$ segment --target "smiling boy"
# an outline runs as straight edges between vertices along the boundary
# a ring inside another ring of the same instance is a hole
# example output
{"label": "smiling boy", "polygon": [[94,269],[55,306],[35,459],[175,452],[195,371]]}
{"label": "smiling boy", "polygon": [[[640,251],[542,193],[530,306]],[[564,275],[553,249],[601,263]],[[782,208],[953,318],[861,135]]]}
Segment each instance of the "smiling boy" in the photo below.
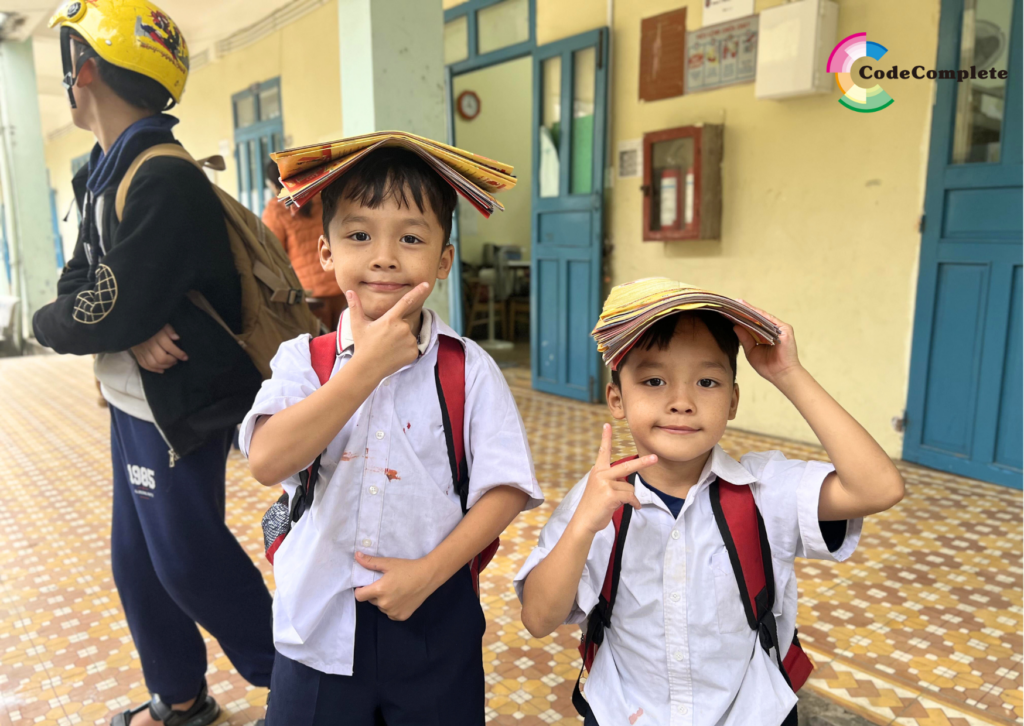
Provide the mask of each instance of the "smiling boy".
{"label": "smiling boy", "polygon": [[[606,390],[611,416],[627,422],[640,457],[614,466],[610,464],[611,428],[605,424],[596,466],[567,494],[542,531],[538,545],[514,581],[523,604],[522,622],[535,637],[543,637],[563,622],[582,623],[599,602],[615,537],[612,516],[623,505],[633,509],[624,542],[614,611],[586,683],[585,726],[668,724],[675,726],[796,726],[796,697],[780,667],[795,634],[796,590],[793,561],[796,556],[842,561],[852,554],[860,535],[862,517],[891,507],[903,497],[903,482],[895,466],[866,431],[800,365],[792,327],[764,314],[782,330],[776,346],[756,345],[750,333],[709,309],[669,315],[651,326],[621,362]],[[749,364],[792,402],[814,431],[834,464],[788,460],[779,452],[749,453],[736,462],[718,445],[728,422],[736,416],[740,392],[735,380],[737,352],[741,344]],[[758,644],[758,631],[750,628],[710,493],[718,481],[749,488],[764,523],[778,596],[772,609],[782,652],[772,655]]]}
{"label": "smiling boy", "polygon": [[[338,330],[333,375],[322,387],[312,368],[308,335],[284,344],[272,364],[273,377],[265,383],[241,428],[240,440],[254,476],[268,487],[283,481],[293,495],[299,474],[322,452],[316,499],[275,553],[274,637],[277,650],[267,716],[267,726],[318,724],[484,724],[482,641],[485,623],[467,564],[522,511],[542,501],[519,413],[497,364],[472,341],[462,339],[423,304],[437,280],[449,276],[455,254],[449,240],[456,198],[453,189],[414,152],[387,146],[368,155],[322,192],[324,232],[319,249],[323,269],[332,270],[349,303]],[[469,479],[465,516],[451,471],[435,372],[441,335],[456,339],[465,350],[464,442]]]}

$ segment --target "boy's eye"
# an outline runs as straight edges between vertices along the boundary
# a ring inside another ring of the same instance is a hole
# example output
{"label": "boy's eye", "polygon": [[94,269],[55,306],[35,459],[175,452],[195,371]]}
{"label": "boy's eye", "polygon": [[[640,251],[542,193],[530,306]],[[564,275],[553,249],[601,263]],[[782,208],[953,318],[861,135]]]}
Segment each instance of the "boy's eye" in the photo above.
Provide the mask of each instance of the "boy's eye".
{"label": "boy's eye", "polygon": [[356,232],[350,235],[353,240],[361,242],[369,241],[370,237],[368,233],[362,232]]}
{"label": "boy's eye", "polygon": [[408,244],[419,244],[423,241],[411,234],[409,235],[404,235],[401,239],[402,242]]}
{"label": "boy's eye", "polygon": [[662,379],[656,377],[645,380],[642,385],[653,387],[660,387],[665,385],[665,381]]}
{"label": "boy's eye", "polygon": [[718,386],[718,382],[711,379],[704,378],[706,379],[700,379],[697,383],[698,386],[704,388],[712,388]]}

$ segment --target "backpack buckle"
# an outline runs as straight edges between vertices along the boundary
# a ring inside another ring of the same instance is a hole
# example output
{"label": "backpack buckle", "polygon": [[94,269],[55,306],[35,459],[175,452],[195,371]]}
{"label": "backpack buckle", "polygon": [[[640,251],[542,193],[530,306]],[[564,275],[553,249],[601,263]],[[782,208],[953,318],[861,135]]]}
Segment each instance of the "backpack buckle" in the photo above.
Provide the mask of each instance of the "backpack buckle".
{"label": "backpack buckle", "polygon": [[294,305],[302,299],[304,299],[300,296],[304,294],[304,290],[289,289],[288,293],[287,304]]}

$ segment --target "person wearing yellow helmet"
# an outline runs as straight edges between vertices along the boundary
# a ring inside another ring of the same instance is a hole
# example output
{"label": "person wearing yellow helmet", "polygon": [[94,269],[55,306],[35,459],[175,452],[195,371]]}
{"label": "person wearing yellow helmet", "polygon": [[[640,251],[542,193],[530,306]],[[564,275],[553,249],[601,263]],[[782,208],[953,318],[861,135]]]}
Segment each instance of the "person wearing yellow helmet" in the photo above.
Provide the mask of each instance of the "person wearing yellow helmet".
{"label": "person wearing yellow helmet", "polygon": [[151,154],[152,147],[177,144],[172,129],[178,120],[165,112],[182,98],[188,71],[188,48],[172,18],[146,0],[70,0],[57,11],[49,25],[60,28],[64,78],[74,124],[93,133],[97,141],[87,163],[72,181],[82,220],[74,254],[59,278],[57,299],[34,314],[33,327],[37,341],[61,353],[96,356],[95,372],[111,414],[111,450],[113,474],[112,572],[152,700],[113,717],[112,726],[203,726],[216,720],[221,710],[206,688],[207,652],[199,625],[214,636],[239,673],[255,686],[268,687],[273,663],[272,602],[261,575],[224,522],[226,462],[236,427],[250,407],[263,377],[230,333],[188,300],[192,290],[202,294],[235,334],[242,329],[242,293],[221,204],[213,187],[198,166],[180,157]]}

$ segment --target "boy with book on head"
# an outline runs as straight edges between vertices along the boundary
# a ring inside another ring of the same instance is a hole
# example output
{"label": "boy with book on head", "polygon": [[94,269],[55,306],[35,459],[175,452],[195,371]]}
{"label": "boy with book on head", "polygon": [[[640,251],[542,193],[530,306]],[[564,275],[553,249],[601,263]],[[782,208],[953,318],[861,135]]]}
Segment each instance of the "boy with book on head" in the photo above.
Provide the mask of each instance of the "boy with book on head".
{"label": "boy with book on head", "polygon": [[[589,670],[584,699],[578,687],[573,700],[588,725],[771,726],[797,724],[795,692],[813,667],[800,648],[795,629],[797,589],[793,564],[795,556],[842,561],[851,555],[859,539],[863,517],[892,507],[903,497],[903,479],[877,443],[812,377],[799,361],[793,328],[744,303],[656,278],[614,288],[595,331],[613,371],[606,393],[611,416],[627,422],[639,457],[611,463],[611,426],[605,424],[595,467],[567,494],[543,529],[539,543],[515,579],[525,627],[538,638],[564,623],[584,623],[581,650]],[[737,353],[741,346],[751,367],[790,400],[812,428],[833,463],[790,460],[777,451],[747,453],[736,462],[718,444],[738,408]]]}
{"label": "boy with book on head", "polygon": [[[268,726],[484,723],[483,616],[477,592],[478,557],[521,510],[542,503],[523,426],[509,388],[494,361],[473,342],[459,336],[423,304],[438,279],[448,278],[455,254],[449,238],[457,194],[431,163],[400,140],[392,139],[349,163],[305,174],[321,180],[324,234],[319,241],[321,265],[333,272],[349,303],[337,333],[312,340],[306,335],[282,345],[272,364],[273,377],[265,383],[241,428],[240,441],[256,479],[269,486],[284,482],[283,517],[268,512],[266,538],[275,569],[274,636],[277,652],[266,721]],[[348,154],[351,146],[338,142],[333,153]],[[288,165],[279,154],[283,180]]]}

